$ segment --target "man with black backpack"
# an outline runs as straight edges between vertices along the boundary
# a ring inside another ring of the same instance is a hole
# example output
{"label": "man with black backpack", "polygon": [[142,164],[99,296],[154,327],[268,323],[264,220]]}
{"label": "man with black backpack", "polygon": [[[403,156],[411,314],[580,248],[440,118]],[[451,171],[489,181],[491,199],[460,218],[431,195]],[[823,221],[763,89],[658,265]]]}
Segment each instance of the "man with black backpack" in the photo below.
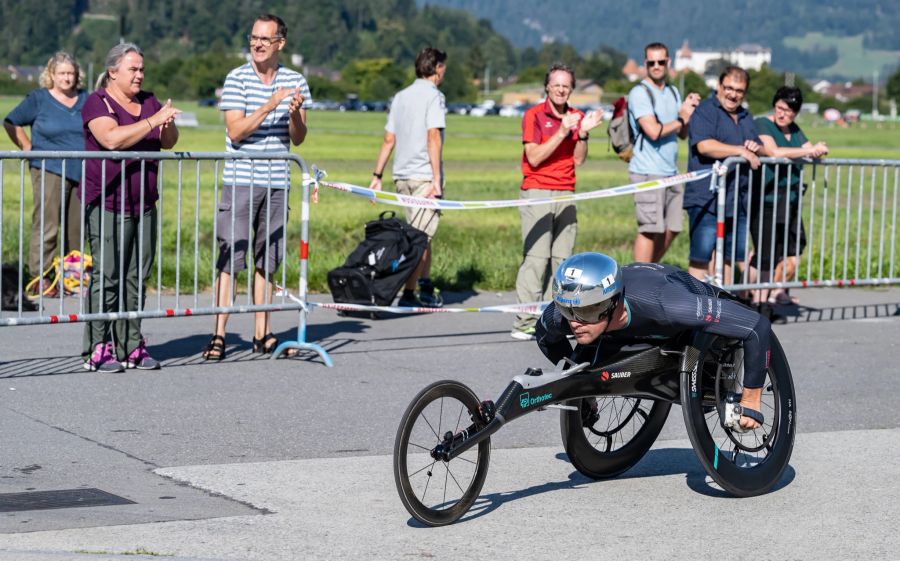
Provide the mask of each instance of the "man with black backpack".
{"label": "man with black backpack", "polygon": [[[700,101],[700,95],[692,91],[683,102],[677,89],[667,83],[670,60],[667,47],[655,41],[644,48],[647,77],[630,90],[627,98],[629,123],[633,136],[632,155],[628,167],[630,181],[634,184],[677,175],[677,138],[687,139],[690,118]],[[634,259],[640,262],[659,262],[675,237],[682,229],[684,184],[635,194],[635,206],[638,230],[634,245]]]}

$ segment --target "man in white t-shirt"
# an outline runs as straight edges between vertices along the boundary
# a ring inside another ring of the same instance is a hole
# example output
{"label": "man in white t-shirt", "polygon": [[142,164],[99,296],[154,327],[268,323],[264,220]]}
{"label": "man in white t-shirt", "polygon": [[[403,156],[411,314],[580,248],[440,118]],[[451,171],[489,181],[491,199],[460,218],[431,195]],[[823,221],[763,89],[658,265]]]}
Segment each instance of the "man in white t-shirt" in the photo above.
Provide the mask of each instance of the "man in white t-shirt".
{"label": "man in white t-shirt", "polygon": [[[382,186],[382,175],[393,150],[395,152],[392,173],[398,193],[426,198],[442,198],[444,184],[442,162],[443,133],[445,126],[445,98],[438,88],[442,82],[446,69],[446,53],[428,46],[418,53],[415,64],[417,80],[394,96],[385,128],[384,142],[381,147],[370,184],[371,189],[380,190]],[[440,216],[439,210],[406,207],[406,217],[409,224],[427,234],[429,242],[418,268],[407,281],[398,304],[402,306],[441,307],[443,303],[430,278],[430,270],[432,258],[431,241],[436,232]],[[418,283],[419,295],[414,293]]]}
{"label": "man in white t-shirt", "polygon": [[[312,100],[306,80],[302,75],[279,64],[279,55],[286,43],[287,27],[277,15],[265,14],[257,18],[248,37],[252,61],[229,72],[224,85],[220,110],[224,112],[226,127],[226,151],[232,152],[288,154],[291,145],[300,145],[307,136],[306,112]],[[290,163],[284,160],[227,160],[224,167],[223,184],[216,220],[219,254],[216,265],[219,272],[216,290],[216,306],[227,306],[233,303],[233,276],[247,267],[246,257],[251,248],[255,266],[253,277],[253,299],[255,304],[272,303],[272,281],[284,255],[284,237],[287,215],[287,196],[290,183]],[[262,353],[272,352],[279,343],[270,331],[268,312],[257,312],[252,350]],[[228,314],[216,315],[214,335],[203,353],[204,359],[221,360],[225,355],[225,330]],[[253,232],[252,247],[249,238],[251,228]]]}
{"label": "man in white t-shirt", "polygon": [[[667,83],[670,61],[667,47],[661,43],[651,43],[644,48],[647,77],[628,93],[629,121],[635,136],[633,155],[628,167],[630,182],[643,182],[673,176],[679,172],[676,163],[678,150],[677,139],[687,139],[690,118],[700,99],[699,94],[691,92],[683,102],[677,89]],[[635,193],[635,206],[638,230],[634,245],[634,260],[640,262],[659,262],[675,237],[682,230],[684,185],[679,184],[667,188]]]}

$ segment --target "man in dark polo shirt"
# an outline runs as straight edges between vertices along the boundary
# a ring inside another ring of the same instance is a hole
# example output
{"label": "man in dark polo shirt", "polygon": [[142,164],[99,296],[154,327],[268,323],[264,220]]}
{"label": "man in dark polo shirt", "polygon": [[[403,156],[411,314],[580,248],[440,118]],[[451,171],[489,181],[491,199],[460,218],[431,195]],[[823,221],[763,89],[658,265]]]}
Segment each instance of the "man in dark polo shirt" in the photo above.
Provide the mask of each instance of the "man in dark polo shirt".
{"label": "man in dark polo shirt", "polygon": [[[737,156],[745,158],[753,170],[760,166],[758,155],[762,147],[751,113],[742,106],[749,83],[749,76],[745,70],[736,66],[729,66],[721,74],[716,95],[701,102],[692,116],[689,137],[689,172],[710,169],[715,161]],[[683,203],[690,220],[690,240],[689,271],[696,279],[705,280],[716,241],[716,193],[710,190],[710,179],[688,182]],[[733,223],[737,221],[736,245],[733,258],[737,261],[743,260],[746,247],[745,233],[746,215],[746,166],[744,164],[739,182],[737,212],[735,212],[735,171],[726,178],[725,268],[724,275],[727,280],[731,276],[732,239]]]}

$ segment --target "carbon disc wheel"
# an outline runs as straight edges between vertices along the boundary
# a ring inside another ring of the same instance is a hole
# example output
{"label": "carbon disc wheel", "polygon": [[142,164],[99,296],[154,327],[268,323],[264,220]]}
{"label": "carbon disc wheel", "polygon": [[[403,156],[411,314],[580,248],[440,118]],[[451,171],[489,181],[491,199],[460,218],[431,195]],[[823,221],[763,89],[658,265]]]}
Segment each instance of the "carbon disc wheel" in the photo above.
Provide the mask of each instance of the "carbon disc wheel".
{"label": "carbon disc wheel", "polygon": [[723,423],[724,399],[729,392],[740,393],[743,379],[743,352],[738,343],[716,341],[706,352],[702,352],[694,371],[682,373],[681,398],[687,431],[693,447],[704,468],[713,480],[727,492],[740,497],[755,496],[769,491],[780,479],[788,464],[792,452],[796,427],[796,403],[791,372],[782,348],[776,337],[771,334],[771,356],[763,388],[761,411],[766,419],[760,428],[742,433],[725,427]]}
{"label": "carbon disc wheel", "polygon": [[588,477],[596,479],[610,478],[620,474],[638,462],[652,445],[664,425],[671,406],[669,402],[618,396],[611,396],[573,400],[566,403],[578,407],[577,411],[567,410],[561,411],[560,421],[563,444],[570,461],[579,472]]}

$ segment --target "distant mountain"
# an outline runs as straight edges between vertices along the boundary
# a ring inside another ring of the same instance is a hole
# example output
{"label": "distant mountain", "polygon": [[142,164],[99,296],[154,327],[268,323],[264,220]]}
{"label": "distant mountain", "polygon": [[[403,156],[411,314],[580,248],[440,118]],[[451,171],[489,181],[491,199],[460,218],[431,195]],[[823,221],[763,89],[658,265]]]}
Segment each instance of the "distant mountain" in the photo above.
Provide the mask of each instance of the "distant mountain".
{"label": "distant mountain", "polygon": [[539,47],[544,42],[569,42],[582,52],[590,52],[602,45],[609,45],[639,59],[643,45],[651,41],[663,41],[675,50],[687,39],[692,49],[728,49],[747,43],[755,43],[773,49],[773,67],[811,76],[871,77],[872,71],[896,67],[900,59],[900,8],[896,0],[751,0],[744,2],[724,2],[713,0],[571,0],[562,5],[539,0],[416,0],[421,5],[435,5],[463,9],[490,21],[493,28],[511,40],[518,47]]}

